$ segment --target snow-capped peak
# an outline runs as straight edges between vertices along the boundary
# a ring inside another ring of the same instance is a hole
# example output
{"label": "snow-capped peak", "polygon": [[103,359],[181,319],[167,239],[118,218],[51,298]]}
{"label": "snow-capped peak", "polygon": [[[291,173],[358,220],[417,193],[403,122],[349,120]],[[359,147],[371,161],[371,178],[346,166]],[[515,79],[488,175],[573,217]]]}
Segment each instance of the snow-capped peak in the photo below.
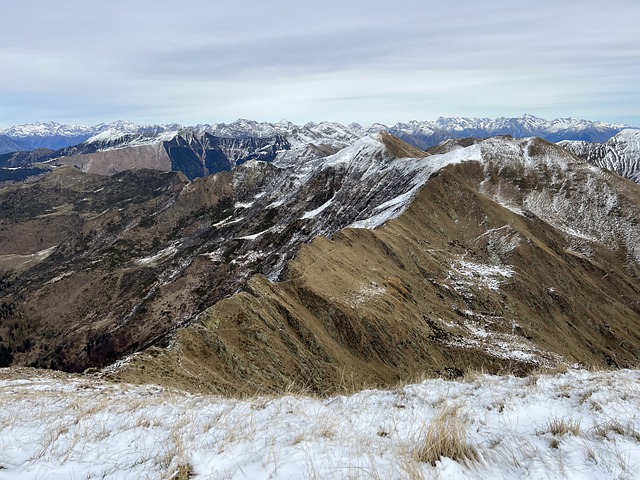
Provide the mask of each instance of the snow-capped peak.
{"label": "snow-capped peak", "polygon": [[18,125],[0,130],[0,134],[15,138],[23,138],[33,136],[50,136],[54,135],[71,137],[76,136],[89,134],[93,127],[89,127],[78,125],[65,125],[55,122],[49,122],[43,123],[37,122],[35,123]]}
{"label": "snow-capped peak", "polygon": [[145,142],[151,142],[154,135],[158,136],[157,141],[161,141],[168,133],[184,129],[199,133],[208,133],[214,136],[228,138],[261,138],[284,137],[290,143],[293,150],[305,149],[310,145],[327,147],[335,151],[370,133],[387,131],[422,149],[433,147],[447,139],[470,137],[483,138],[499,135],[511,135],[518,138],[538,136],[550,141],[577,140],[604,142],[628,126],[568,118],[562,118],[549,121],[529,114],[514,118],[501,117],[496,119],[460,117],[441,117],[434,121],[420,121],[414,120],[389,126],[377,122],[365,128],[355,123],[346,126],[333,121],[311,122],[301,126],[285,120],[276,123],[260,122],[241,118],[230,123],[199,124],[193,127],[185,127],[176,124],[166,125],[139,125],[123,120],[91,126],[65,125],[54,122],[27,124],[0,130],[0,134],[8,137],[26,151],[41,147],[55,149],[78,144],[84,141],[113,140],[125,134],[145,135]]}
{"label": "snow-capped peak", "polygon": [[126,135],[121,131],[111,127],[89,138],[85,143],[107,142],[111,142],[116,140]]}

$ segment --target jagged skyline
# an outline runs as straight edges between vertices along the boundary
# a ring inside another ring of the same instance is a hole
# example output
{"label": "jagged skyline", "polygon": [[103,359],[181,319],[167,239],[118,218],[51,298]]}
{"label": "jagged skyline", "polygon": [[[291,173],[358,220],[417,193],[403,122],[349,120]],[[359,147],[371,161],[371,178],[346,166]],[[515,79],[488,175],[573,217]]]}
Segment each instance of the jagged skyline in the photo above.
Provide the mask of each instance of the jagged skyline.
{"label": "jagged skyline", "polygon": [[449,116],[500,117],[530,113],[544,118],[574,117],[639,125],[640,54],[636,46],[640,4],[621,0],[605,10],[600,3],[570,1],[557,5],[545,0],[534,5],[516,5],[501,0],[482,3],[462,2],[445,6],[435,2],[405,1],[400,9],[385,2],[324,2],[322,8],[279,1],[266,4],[253,1],[223,5],[193,0],[179,3],[117,0],[108,4],[88,4],[73,0],[62,6],[38,0],[25,5],[12,3],[0,20],[5,39],[0,46],[3,76],[0,82],[0,126],[51,120],[63,123],[92,124],[126,118],[138,123],[193,123],[228,122],[240,117],[274,122],[286,117],[297,124],[328,119],[341,122],[384,123]]}

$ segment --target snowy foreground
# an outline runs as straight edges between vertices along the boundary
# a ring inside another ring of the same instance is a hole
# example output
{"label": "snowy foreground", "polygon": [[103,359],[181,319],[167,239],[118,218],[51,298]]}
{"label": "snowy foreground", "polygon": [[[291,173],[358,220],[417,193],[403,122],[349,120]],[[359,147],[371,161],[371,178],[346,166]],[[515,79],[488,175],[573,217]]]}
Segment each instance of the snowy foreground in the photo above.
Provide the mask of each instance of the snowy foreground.
{"label": "snowy foreground", "polygon": [[[556,479],[640,479],[640,371],[603,372],[570,371],[563,374],[521,378],[478,375],[463,381],[430,380],[389,391],[365,391],[352,395],[322,399],[293,396],[239,400],[181,393],[152,386],[120,386],[82,378],[25,377],[0,380],[0,479],[271,479],[336,478],[413,479],[430,478],[453,479]],[[446,450],[458,460],[438,456],[452,442],[457,448]]]}

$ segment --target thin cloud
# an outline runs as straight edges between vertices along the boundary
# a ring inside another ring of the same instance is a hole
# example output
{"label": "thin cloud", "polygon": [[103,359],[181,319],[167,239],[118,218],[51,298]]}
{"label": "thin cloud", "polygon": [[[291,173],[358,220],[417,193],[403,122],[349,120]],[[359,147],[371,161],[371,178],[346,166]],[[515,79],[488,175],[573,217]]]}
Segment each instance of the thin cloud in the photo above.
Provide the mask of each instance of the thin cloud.
{"label": "thin cloud", "polygon": [[476,2],[462,1],[449,5],[438,2],[412,0],[394,4],[377,0],[348,2],[331,0],[312,5],[281,0],[266,2],[147,1],[95,3],[72,0],[61,5],[35,0],[6,6],[0,24],[3,31],[0,50],[3,74],[0,78],[0,126],[45,119],[91,123],[126,118],[134,121],[195,123],[233,120],[240,116],[272,121],[286,118],[300,123],[325,119],[366,123],[426,119],[442,115],[476,115],[485,117],[531,113],[544,117],[575,116],[596,119],[634,118],[640,107],[640,37],[637,26],[640,19],[639,2],[618,0],[604,6],[592,0],[524,4],[502,1]]}

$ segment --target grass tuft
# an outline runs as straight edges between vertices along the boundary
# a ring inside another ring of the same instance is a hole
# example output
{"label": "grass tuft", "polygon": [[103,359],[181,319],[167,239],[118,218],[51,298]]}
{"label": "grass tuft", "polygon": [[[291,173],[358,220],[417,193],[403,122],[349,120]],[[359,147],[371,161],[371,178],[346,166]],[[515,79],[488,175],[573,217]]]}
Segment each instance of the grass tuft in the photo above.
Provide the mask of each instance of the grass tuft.
{"label": "grass tuft", "polygon": [[468,442],[465,422],[457,416],[457,408],[445,408],[440,413],[431,423],[428,428],[420,447],[415,453],[416,460],[435,466],[437,461],[444,457],[449,458],[462,463],[467,464],[479,461],[478,453],[475,447]]}
{"label": "grass tuft", "polygon": [[555,436],[561,436],[569,434],[576,436],[580,435],[581,431],[580,421],[572,419],[566,419],[555,417],[549,420],[547,427],[547,431]]}
{"label": "grass tuft", "polygon": [[190,465],[186,464],[184,464],[179,466],[176,472],[171,479],[172,480],[189,480],[193,475],[194,474],[192,469]]}

